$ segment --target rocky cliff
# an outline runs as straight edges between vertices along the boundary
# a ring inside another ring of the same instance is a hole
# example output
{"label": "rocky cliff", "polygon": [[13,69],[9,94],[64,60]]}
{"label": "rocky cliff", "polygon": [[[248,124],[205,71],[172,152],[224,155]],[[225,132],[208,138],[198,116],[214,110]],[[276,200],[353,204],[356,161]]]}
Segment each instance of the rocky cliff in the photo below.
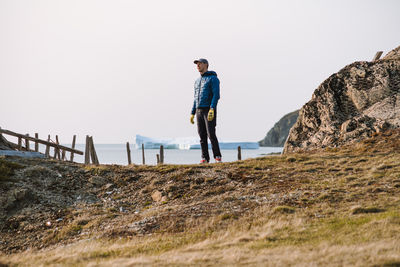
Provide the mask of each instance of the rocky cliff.
{"label": "rocky cliff", "polygon": [[377,132],[391,128],[398,128],[400,124],[400,46],[389,53],[382,59],[372,62],[356,62],[347,66],[324,81],[314,92],[311,100],[301,108],[297,122],[291,129],[284,148],[284,153],[328,147],[336,147],[346,143],[356,142]]}
{"label": "rocky cliff", "polygon": [[283,116],[269,131],[263,140],[259,141],[259,145],[261,146],[276,147],[283,147],[288,136],[290,128],[293,126],[297,119],[298,118],[299,110],[297,110]]}

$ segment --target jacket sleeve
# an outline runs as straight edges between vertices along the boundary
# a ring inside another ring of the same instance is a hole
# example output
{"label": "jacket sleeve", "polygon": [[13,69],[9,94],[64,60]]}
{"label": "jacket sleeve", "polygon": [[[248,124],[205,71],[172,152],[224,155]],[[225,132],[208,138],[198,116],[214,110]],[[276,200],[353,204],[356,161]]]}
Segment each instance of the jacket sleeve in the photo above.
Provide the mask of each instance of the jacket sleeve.
{"label": "jacket sleeve", "polygon": [[195,115],[196,111],[196,82],[195,80],[194,87],[194,99],[192,108],[191,113],[193,115]]}
{"label": "jacket sleeve", "polygon": [[218,101],[220,98],[220,82],[218,78],[216,76],[212,81],[212,91],[213,95],[211,103],[211,108],[215,109],[217,105]]}
{"label": "jacket sleeve", "polygon": [[196,104],[195,99],[193,105],[191,112],[192,115],[195,115],[196,111]]}

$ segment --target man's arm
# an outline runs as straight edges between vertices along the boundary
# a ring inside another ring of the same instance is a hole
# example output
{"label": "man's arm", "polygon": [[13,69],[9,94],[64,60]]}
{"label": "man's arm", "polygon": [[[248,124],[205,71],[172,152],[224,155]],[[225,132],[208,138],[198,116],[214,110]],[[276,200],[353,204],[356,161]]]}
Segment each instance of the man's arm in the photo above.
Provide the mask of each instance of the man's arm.
{"label": "man's arm", "polygon": [[196,103],[194,100],[193,106],[191,111],[191,115],[195,115],[196,109]]}
{"label": "man's arm", "polygon": [[215,109],[217,105],[218,101],[220,98],[220,82],[218,78],[216,77],[212,79],[212,91],[213,95],[210,108],[211,108]]}

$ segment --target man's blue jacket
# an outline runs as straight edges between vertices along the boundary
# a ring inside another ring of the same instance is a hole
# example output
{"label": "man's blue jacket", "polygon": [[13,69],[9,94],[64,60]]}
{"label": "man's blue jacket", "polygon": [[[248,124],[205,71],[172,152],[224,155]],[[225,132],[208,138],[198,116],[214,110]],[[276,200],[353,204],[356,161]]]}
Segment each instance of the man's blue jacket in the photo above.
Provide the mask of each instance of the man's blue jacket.
{"label": "man's blue jacket", "polygon": [[196,111],[196,108],[216,108],[218,101],[220,97],[220,82],[215,71],[208,71],[203,74],[195,81],[194,88],[194,100],[193,107],[191,113],[194,115]]}

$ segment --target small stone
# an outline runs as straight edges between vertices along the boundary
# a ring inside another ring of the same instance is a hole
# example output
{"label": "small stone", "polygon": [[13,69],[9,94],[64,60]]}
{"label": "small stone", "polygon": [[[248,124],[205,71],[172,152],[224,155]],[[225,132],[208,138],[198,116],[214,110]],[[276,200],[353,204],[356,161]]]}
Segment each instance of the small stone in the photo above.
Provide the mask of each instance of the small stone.
{"label": "small stone", "polygon": [[109,183],[105,185],[105,189],[108,189],[114,185],[111,183]]}
{"label": "small stone", "polygon": [[28,190],[26,189],[16,189],[14,192],[15,199],[19,201],[23,199],[27,196],[28,192]]}
{"label": "small stone", "polygon": [[104,177],[98,176],[93,176],[89,178],[89,182],[94,185],[98,186],[102,186],[107,183],[108,180]]}
{"label": "small stone", "polygon": [[46,224],[47,227],[50,227],[52,225],[50,221],[47,221]]}
{"label": "small stone", "polygon": [[158,190],[154,191],[151,195],[151,196],[153,200],[153,201],[158,202],[160,202],[162,199],[162,193],[159,191]]}

